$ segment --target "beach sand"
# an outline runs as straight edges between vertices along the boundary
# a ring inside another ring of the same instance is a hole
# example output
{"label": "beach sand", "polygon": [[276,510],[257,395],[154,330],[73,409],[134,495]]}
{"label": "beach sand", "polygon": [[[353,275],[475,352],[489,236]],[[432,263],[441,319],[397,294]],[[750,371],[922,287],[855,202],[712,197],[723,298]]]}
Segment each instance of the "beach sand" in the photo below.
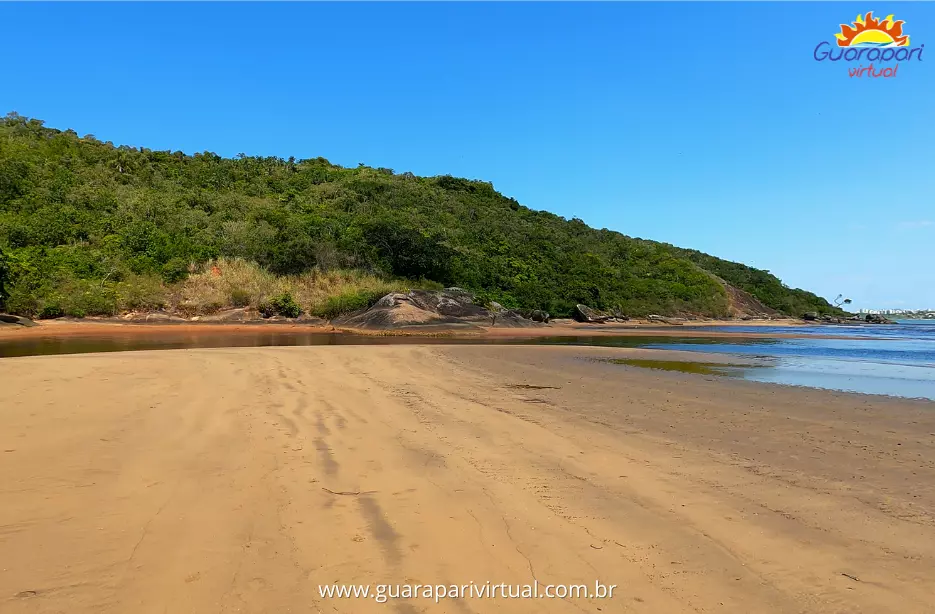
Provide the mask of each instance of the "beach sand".
{"label": "beach sand", "polygon": [[[405,345],[218,349],[27,357],[0,360],[0,611],[8,614],[49,612],[88,613],[549,612],[918,613],[935,610],[935,404],[792,388],[622,366],[593,359],[679,355],[649,350],[567,347]],[[612,599],[493,599],[388,601],[320,598],[319,583],[548,584],[616,584]]]}

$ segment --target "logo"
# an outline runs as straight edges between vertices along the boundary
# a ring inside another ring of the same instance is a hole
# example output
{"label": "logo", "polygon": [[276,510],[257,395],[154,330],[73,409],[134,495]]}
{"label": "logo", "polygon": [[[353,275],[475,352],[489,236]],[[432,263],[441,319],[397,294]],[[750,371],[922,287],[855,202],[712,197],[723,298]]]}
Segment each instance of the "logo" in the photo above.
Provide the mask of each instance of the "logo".
{"label": "logo", "polygon": [[901,20],[895,22],[892,14],[882,20],[878,20],[873,17],[872,12],[868,12],[864,17],[858,15],[856,20],[850,26],[841,24],[841,33],[834,34],[839,47],[888,47],[909,46],[909,35],[903,35],[902,26],[905,22]]}
{"label": "logo", "polygon": [[834,34],[835,44],[823,41],[814,48],[813,57],[817,62],[846,62],[849,77],[890,78],[897,76],[901,62],[921,62],[925,45],[911,48],[909,35],[904,33],[903,27],[905,22],[901,20],[895,20],[892,14],[883,19],[874,18],[872,11],[858,17],[849,25],[841,24],[839,33]]}

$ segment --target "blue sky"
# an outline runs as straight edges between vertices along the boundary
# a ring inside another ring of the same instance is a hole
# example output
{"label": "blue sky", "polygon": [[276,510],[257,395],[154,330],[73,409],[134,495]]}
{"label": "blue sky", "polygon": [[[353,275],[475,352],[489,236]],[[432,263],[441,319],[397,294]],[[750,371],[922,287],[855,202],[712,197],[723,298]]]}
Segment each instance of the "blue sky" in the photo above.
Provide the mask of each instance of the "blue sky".
{"label": "blue sky", "polygon": [[[497,189],[527,205],[640,237],[670,242],[770,270],[787,282],[832,298],[840,292],[852,297],[856,307],[935,307],[935,72],[935,5],[924,3],[730,3],[717,3],[229,4],[20,4],[0,3],[0,53],[5,59],[0,89],[0,112],[13,111],[105,140],[160,149],[307,158],[321,156],[343,165],[369,164],[425,175],[450,174],[492,181]],[[844,65],[814,62],[812,48],[865,11],[904,20],[913,46],[929,42],[933,56],[901,66],[895,79],[849,79]]]}

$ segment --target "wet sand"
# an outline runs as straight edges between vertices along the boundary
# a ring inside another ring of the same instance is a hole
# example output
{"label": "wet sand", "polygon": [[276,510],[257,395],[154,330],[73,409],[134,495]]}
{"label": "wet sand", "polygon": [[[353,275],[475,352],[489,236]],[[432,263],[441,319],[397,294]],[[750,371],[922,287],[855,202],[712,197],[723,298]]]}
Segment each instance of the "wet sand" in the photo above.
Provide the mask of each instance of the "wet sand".
{"label": "wet sand", "polygon": [[[935,411],[932,403],[790,388],[628,367],[589,359],[679,355],[671,352],[601,348],[483,346],[342,346],[193,350],[0,359],[0,611],[6,613],[363,612],[731,612],[931,613],[935,580]],[[618,584],[613,599],[409,601],[327,600],[318,596],[319,583],[541,583]]]}

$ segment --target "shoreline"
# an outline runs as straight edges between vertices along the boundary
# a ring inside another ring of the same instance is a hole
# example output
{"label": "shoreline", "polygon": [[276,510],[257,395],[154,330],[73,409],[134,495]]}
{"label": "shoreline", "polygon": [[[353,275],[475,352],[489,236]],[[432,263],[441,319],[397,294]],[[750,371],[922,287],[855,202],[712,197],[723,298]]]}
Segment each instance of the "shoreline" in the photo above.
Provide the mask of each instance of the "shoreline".
{"label": "shoreline", "polygon": [[[477,326],[470,328],[448,327],[410,327],[380,330],[333,326],[329,324],[290,322],[247,322],[225,323],[191,322],[153,323],[122,322],[110,320],[41,320],[31,327],[14,326],[0,327],[0,342],[11,339],[50,338],[111,337],[158,337],[184,335],[232,335],[266,333],[281,335],[310,334],[320,335],[329,334],[364,336],[448,337],[458,339],[531,339],[549,337],[601,336],[616,337],[645,336],[711,338],[862,339],[861,335],[836,335],[806,334],[795,332],[795,328],[808,327],[810,323],[794,320],[756,321],[726,321],[706,320],[675,325],[646,322],[595,324],[572,322],[562,322],[523,328]],[[703,330],[710,327],[788,328],[789,332],[762,332],[719,330]]]}

